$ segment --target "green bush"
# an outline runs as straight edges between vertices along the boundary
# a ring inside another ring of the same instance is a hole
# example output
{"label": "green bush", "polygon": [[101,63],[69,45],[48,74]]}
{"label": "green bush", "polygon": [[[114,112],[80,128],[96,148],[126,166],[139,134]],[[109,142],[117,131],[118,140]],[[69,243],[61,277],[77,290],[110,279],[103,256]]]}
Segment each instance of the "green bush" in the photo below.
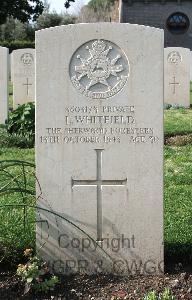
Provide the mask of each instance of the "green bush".
{"label": "green bush", "polygon": [[5,41],[0,41],[0,46],[6,47],[8,48],[10,53],[14,50],[25,48],[35,48],[35,42],[30,41],[26,40],[17,40],[9,41],[3,40]]}
{"label": "green bush", "polygon": [[6,124],[7,126],[7,131],[10,135],[15,136],[15,137],[20,139],[21,138],[27,140],[29,145],[30,144],[32,148],[34,146],[35,138],[35,107],[34,103],[31,102],[18,106],[18,108],[10,113]]}
{"label": "green bush", "polygon": [[90,0],[88,3],[88,7],[89,7],[95,10],[102,9],[110,8],[114,3],[114,0]]}
{"label": "green bush", "polygon": [[166,288],[162,294],[157,295],[155,291],[152,291],[147,294],[143,299],[144,300],[176,300],[176,299],[172,294],[170,290]]}
{"label": "green bush", "polygon": [[30,140],[25,137],[22,137],[15,134],[10,134],[8,133],[6,128],[2,126],[0,128],[0,148],[7,148],[16,147],[25,149],[26,148],[32,148],[34,144],[34,142]]}
{"label": "green bush", "polygon": [[33,250],[31,249],[27,249],[24,251],[24,255],[28,258],[28,262],[24,265],[23,264],[19,264],[17,270],[17,275],[21,277],[23,282],[25,282],[25,290],[30,291],[28,290],[33,290],[45,292],[50,292],[48,291],[54,290],[55,286],[59,283],[59,278],[51,273],[50,271],[47,263],[37,256],[32,256]]}

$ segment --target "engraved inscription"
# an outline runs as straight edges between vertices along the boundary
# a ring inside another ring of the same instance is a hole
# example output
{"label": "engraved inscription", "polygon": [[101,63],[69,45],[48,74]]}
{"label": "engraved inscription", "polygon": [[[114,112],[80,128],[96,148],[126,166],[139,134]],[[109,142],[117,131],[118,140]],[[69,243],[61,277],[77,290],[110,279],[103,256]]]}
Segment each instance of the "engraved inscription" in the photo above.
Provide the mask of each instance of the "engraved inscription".
{"label": "engraved inscription", "polygon": [[87,43],[83,45],[76,51],[72,57],[70,64],[70,74],[71,80],[74,86],[85,96],[94,99],[104,99],[109,98],[113,96],[119,92],[124,86],[127,81],[129,73],[129,63],[127,58],[122,50],[116,45],[108,41],[104,40],[95,40]]}
{"label": "engraved inscription", "polygon": [[22,86],[26,86],[27,97],[29,94],[29,86],[32,86],[32,83],[29,83],[29,78],[27,78],[27,82],[22,84],[24,85]]}
{"label": "engraved inscription", "polygon": [[28,68],[18,68],[15,73],[15,77],[19,78],[28,77],[33,77],[34,75],[34,73],[32,69],[30,67],[29,69],[30,65]]}
{"label": "engraved inscription", "polygon": [[24,53],[23,55],[22,53],[21,59],[20,59],[24,66],[31,66],[33,64],[34,60],[33,55],[30,53]]}
{"label": "engraved inscription", "polygon": [[176,92],[176,86],[181,84],[178,82],[176,82],[176,78],[174,75],[173,80],[173,82],[170,82],[169,85],[172,86],[173,86],[173,94],[177,93]]}
{"label": "engraved inscription", "polygon": [[65,114],[63,117],[62,127],[47,127],[45,133],[40,138],[41,143],[58,145],[63,143],[68,144],[95,144],[99,147],[104,144],[118,144],[125,140],[129,143],[134,144],[143,144],[152,143],[150,144],[158,143],[159,139],[156,135],[154,128],[136,126],[137,122],[135,115],[135,106],[102,106],[98,107],[94,106],[67,106],[65,109]]}
{"label": "engraved inscription", "polygon": [[182,57],[178,51],[173,51],[169,53],[167,59],[168,63],[173,64],[178,64],[182,61]]}
{"label": "engraved inscription", "polygon": [[102,225],[103,221],[102,214],[102,187],[105,186],[125,186],[127,182],[127,178],[119,180],[103,180],[102,177],[102,155],[103,149],[95,149],[97,157],[97,170],[96,179],[94,180],[76,180],[72,179],[72,188],[75,186],[89,186],[89,185],[98,187],[97,188],[97,241],[100,242],[102,241]]}

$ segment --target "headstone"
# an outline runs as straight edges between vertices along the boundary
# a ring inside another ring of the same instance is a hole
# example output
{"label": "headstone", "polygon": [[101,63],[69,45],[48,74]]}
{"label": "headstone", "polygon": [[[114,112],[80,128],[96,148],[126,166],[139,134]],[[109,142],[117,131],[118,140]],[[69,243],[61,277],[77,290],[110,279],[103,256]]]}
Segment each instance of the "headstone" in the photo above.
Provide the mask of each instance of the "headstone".
{"label": "headstone", "polygon": [[192,81],[192,51],[190,51],[190,81]]}
{"label": "headstone", "polygon": [[11,52],[9,57],[11,58],[9,58],[10,62],[10,81],[13,82],[13,57],[12,59],[13,55],[13,51],[12,54]]}
{"label": "headstone", "polygon": [[35,101],[35,50],[33,49],[29,49],[25,49],[14,50],[11,56],[12,62],[11,64],[13,69],[12,69],[13,91],[13,107],[16,108],[20,104],[22,104]]}
{"label": "headstone", "polygon": [[177,47],[171,47],[165,48],[164,57],[164,102],[167,104],[177,105],[185,107],[190,107],[190,50],[185,48]]}
{"label": "headstone", "polygon": [[8,49],[4,47],[0,47],[0,124],[4,124],[8,116]]}
{"label": "headstone", "polygon": [[36,37],[36,151],[38,212],[37,217],[37,247],[43,258],[49,262],[50,267],[53,271],[67,274],[78,272],[92,274],[100,271],[123,275],[128,273],[155,274],[163,272],[163,50],[163,30],[131,24],[96,23],[64,26],[38,31]]}

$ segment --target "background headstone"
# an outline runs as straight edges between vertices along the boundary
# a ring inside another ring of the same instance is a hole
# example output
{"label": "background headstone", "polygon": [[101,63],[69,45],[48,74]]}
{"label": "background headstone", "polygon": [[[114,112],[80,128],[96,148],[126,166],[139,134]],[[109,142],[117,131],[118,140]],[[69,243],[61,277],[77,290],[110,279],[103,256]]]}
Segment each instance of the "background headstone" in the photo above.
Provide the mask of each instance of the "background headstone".
{"label": "background headstone", "polygon": [[37,230],[37,245],[44,259],[48,260],[52,269],[64,273],[83,271],[92,274],[100,270],[122,275],[130,273],[156,274],[163,270],[163,69],[163,30],[142,26],[126,24],[97,23],[64,26],[40,31],[36,33],[36,114],[36,161],[38,185],[37,192],[38,203]]}
{"label": "background headstone", "polygon": [[10,65],[9,63],[10,67],[10,72],[9,73],[10,81],[13,82],[13,57],[12,59],[13,55],[13,51],[12,53],[10,53],[9,57]]}
{"label": "background headstone", "polygon": [[0,47],[0,124],[4,124],[6,119],[7,119],[8,113],[8,49],[4,47]]}
{"label": "background headstone", "polygon": [[190,54],[190,50],[185,48],[175,47],[165,48],[164,57],[164,101],[166,104],[179,105],[186,107],[190,107],[190,63],[191,59]]}
{"label": "background headstone", "polygon": [[190,51],[190,81],[192,81],[192,51]]}
{"label": "background headstone", "polygon": [[14,50],[11,55],[11,64],[13,69],[11,73],[12,74],[13,86],[13,107],[16,109],[19,104],[23,104],[29,102],[33,102],[35,99],[35,51],[36,50],[27,48],[25,49]]}

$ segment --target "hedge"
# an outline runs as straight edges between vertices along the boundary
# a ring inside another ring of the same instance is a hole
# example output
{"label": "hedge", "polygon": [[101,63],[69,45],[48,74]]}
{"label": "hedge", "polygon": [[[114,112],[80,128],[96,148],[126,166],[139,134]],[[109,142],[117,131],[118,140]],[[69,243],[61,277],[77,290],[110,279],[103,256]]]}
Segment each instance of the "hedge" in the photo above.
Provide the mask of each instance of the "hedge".
{"label": "hedge", "polygon": [[0,41],[0,46],[7,47],[9,49],[9,53],[10,53],[14,50],[25,48],[35,48],[35,42],[24,40],[17,40],[13,41]]}

